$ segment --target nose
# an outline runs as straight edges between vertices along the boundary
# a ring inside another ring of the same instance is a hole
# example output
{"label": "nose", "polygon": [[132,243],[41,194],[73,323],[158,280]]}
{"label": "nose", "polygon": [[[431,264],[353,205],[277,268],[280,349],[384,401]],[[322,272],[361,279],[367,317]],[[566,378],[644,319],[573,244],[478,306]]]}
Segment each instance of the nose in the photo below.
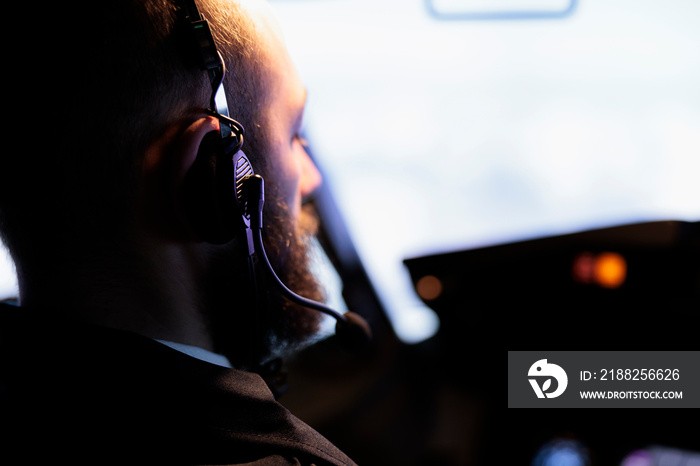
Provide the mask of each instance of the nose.
{"label": "nose", "polygon": [[304,150],[300,156],[299,162],[301,171],[300,176],[300,191],[302,200],[312,194],[322,183],[322,175],[313,161],[306,151]]}

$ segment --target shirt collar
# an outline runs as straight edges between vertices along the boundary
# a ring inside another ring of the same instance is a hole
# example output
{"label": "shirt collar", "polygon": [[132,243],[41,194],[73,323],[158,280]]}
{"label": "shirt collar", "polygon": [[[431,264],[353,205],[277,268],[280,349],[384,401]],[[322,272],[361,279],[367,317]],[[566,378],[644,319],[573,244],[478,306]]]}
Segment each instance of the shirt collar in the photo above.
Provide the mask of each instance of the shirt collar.
{"label": "shirt collar", "polygon": [[195,358],[209,363],[228,368],[233,368],[228,358],[220,354],[209,351],[199,347],[165,340],[156,340],[156,341],[180,352]]}

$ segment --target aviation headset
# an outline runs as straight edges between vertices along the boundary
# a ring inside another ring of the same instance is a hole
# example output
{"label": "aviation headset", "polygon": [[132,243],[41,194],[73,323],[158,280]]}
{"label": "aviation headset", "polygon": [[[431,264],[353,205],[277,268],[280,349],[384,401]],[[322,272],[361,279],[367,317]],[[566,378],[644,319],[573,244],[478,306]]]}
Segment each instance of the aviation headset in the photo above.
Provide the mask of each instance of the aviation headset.
{"label": "aviation headset", "polygon": [[247,245],[250,280],[255,287],[255,270],[252,257],[257,256],[278,290],[288,299],[298,304],[324,313],[336,319],[336,335],[342,346],[351,351],[361,350],[371,340],[371,332],[368,324],[362,317],[352,312],[340,313],[322,304],[300,296],[288,289],[276,275],[267,257],[262,240],[264,193],[264,179],[255,172],[249,160],[242,150],[245,132],[242,125],[230,117],[223,84],[225,73],[224,60],[217,48],[208,23],[198,10],[194,0],[177,0],[187,23],[198,55],[201,68],[208,73],[212,88],[210,105],[206,112],[220,121],[220,131],[209,133],[204,137],[195,160],[185,177],[184,186],[187,211],[200,238],[212,244],[223,244],[238,236],[244,237]]}

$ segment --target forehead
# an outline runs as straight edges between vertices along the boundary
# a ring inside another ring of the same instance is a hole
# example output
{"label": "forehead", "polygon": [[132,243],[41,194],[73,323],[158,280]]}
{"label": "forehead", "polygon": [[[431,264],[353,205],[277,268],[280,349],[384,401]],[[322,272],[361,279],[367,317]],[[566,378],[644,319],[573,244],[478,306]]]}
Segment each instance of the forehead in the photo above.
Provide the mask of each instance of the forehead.
{"label": "forehead", "polygon": [[288,137],[288,133],[294,128],[295,124],[304,108],[306,99],[306,89],[287,49],[282,32],[273,10],[266,2],[255,1],[245,4],[253,26],[253,37],[255,42],[257,65],[263,95],[258,96],[263,104],[259,115],[267,129],[266,137],[272,139],[270,143],[281,141]]}
{"label": "forehead", "polygon": [[242,3],[244,10],[249,14],[255,29],[260,70],[275,97],[288,96],[291,92],[296,98],[303,97],[305,90],[298,72],[289,54],[281,28],[278,22],[274,11],[267,1],[251,0]]}

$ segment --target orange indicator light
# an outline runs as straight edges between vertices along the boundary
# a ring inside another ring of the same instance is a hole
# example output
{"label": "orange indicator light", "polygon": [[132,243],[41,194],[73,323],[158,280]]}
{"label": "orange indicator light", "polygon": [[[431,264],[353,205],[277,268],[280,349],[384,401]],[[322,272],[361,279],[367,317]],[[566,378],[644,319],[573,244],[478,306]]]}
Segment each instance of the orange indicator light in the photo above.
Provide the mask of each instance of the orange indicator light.
{"label": "orange indicator light", "polygon": [[572,273],[574,280],[580,283],[589,284],[595,284],[602,287],[612,289],[620,287],[625,282],[627,275],[627,263],[623,256],[618,253],[610,252],[606,252],[595,254],[588,252],[583,252],[578,255],[573,262]]}
{"label": "orange indicator light", "polygon": [[593,276],[596,283],[601,286],[607,288],[619,288],[625,281],[627,273],[627,264],[625,260],[620,254],[608,252],[597,255],[593,271]]}
{"label": "orange indicator light", "polygon": [[422,277],[417,281],[416,286],[416,290],[418,294],[422,299],[427,300],[433,300],[437,298],[442,294],[443,290],[443,285],[441,281],[436,277],[432,275],[427,275]]}

